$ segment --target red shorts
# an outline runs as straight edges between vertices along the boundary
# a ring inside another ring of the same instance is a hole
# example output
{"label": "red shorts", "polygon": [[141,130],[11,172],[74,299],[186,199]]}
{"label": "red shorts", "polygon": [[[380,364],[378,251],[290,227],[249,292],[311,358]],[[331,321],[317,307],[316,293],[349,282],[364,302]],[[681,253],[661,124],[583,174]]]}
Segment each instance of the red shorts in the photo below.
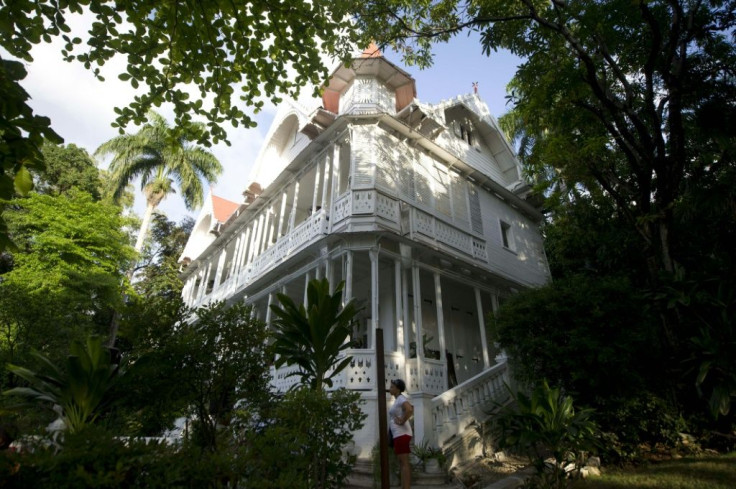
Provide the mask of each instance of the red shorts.
{"label": "red shorts", "polygon": [[401,435],[393,439],[393,445],[394,451],[396,455],[402,454],[406,454],[411,453],[410,444],[412,436],[408,435]]}

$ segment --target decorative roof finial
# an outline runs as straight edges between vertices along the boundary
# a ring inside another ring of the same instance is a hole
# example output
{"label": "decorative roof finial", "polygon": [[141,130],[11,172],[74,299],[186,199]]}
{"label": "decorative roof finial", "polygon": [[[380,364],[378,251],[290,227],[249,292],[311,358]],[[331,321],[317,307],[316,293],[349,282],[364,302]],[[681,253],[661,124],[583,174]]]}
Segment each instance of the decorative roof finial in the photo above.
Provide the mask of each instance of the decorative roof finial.
{"label": "decorative roof finial", "polygon": [[473,91],[474,94],[478,94],[478,83],[477,81],[472,83]]}

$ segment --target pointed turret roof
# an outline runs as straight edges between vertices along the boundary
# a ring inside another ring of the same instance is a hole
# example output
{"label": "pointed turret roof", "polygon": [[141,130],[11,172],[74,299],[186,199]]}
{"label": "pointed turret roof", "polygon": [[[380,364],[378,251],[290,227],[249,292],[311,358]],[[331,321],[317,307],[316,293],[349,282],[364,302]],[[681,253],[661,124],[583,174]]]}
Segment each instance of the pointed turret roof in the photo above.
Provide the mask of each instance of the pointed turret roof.
{"label": "pointed turret roof", "polygon": [[239,206],[238,203],[213,195],[211,196],[212,200],[213,215],[216,221],[222,223],[226,222],[232,214],[236,211]]}

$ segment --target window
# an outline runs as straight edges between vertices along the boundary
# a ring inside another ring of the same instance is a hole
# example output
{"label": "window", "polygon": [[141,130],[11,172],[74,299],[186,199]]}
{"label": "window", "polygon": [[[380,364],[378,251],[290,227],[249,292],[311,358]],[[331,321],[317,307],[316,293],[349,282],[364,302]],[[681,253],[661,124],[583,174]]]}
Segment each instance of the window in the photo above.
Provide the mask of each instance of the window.
{"label": "window", "polygon": [[510,224],[500,220],[501,234],[502,241],[504,247],[508,249],[513,249],[513,239],[512,232]]}
{"label": "window", "polygon": [[461,139],[465,140],[468,144],[472,146],[474,142],[473,132],[470,125],[468,124],[460,124]]}
{"label": "window", "polygon": [[463,140],[470,145],[473,146],[475,145],[476,141],[472,123],[466,119],[461,120],[463,121],[457,120],[453,121],[452,124],[455,136]]}

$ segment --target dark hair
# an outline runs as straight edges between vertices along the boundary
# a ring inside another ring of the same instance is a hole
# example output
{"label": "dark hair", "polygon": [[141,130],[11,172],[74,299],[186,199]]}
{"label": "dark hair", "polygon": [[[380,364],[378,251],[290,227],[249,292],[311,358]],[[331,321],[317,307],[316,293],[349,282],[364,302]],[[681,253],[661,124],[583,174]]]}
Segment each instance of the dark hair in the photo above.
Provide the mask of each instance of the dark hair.
{"label": "dark hair", "polygon": [[394,385],[400,390],[398,391],[403,392],[407,389],[406,388],[405,382],[401,379],[395,379],[390,382]]}

